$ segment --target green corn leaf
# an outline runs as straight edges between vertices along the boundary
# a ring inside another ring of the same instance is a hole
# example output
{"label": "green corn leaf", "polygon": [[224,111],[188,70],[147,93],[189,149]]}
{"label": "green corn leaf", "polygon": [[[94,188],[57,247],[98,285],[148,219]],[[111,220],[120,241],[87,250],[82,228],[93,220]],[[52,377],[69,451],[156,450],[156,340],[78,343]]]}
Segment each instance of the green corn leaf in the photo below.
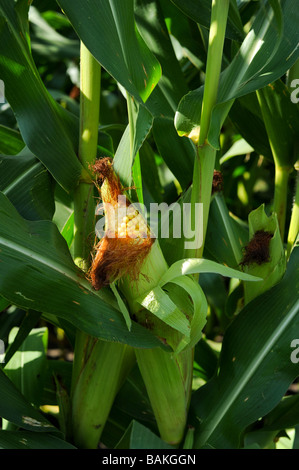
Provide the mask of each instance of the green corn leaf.
{"label": "green corn leaf", "polygon": [[23,217],[29,220],[51,219],[54,212],[54,201],[52,183],[50,176],[45,167],[34,156],[26,146],[18,155],[0,155],[0,190],[7,196]]}
{"label": "green corn leaf", "polygon": [[139,153],[140,157],[140,163],[142,179],[142,185],[144,193],[148,194],[148,196],[144,196],[144,198],[148,198],[151,202],[162,202],[163,196],[164,191],[160,180],[158,167],[156,164],[154,151],[151,147],[148,142],[145,142],[141,149]]}
{"label": "green corn leaf", "polygon": [[[169,227],[169,237],[162,237],[162,234],[158,234],[160,238],[159,237],[159,242],[165,258],[168,264],[171,265],[175,262],[185,257],[185,243],[186,239],[185,236],[175,237],[175,232],[174,228],[178,222],[176,221],[180,221],[180,233],[184,234],[184,205],[185,203],[190,205],[191,199],[191,189],[190,185],[189,188],[183,192],[179,199],[177,200],[177,204],[174,205],[172,210],[169,210],[169,221],[166,221],[166,223]],[[163,218],[161,224],[161,226],[163,222]]]}
{"label": "green corn leaf", "polygon": [[[212,260],[237,269],[242,258],[242,248],[248,240],[248,228],[230,214],[222,194],[216,193],[212,198],[209,216],[204,256]],[[169,265],[185,257],[185,237],[174,238],[173,233],[173,219],[178,220],[181,216],[181,232],[184,233],[183,220],[183,203],[190,203],[190,197],[191,193],[190,188],[183,193],[173,211],[169,211],[169,238],[160,238],[159,241],[165,257]]]}
{"label": "green corn leaf", "polygon": [[[182,12],[196,22],[208,29],[209,29],[210,25],[211,11],[211,4],[210,0],[201,0],[195,3],[191,0],[171,0]],[[229,11],[228,22],[226,33],[226,36],[231,39],[240,41],[244,36],[243,28],[241,20],[238,11],[234,6],[234,2],[231,2]]]}
{"label": "green corn leaf", "polygon": [[69,249],[73,241],[74,235],[74,212],[71,208],[56,200],[55,203],[55,212],[52,220],[57,226],[61,234],[67,242]]}
{"label": "green corn leaf", "polygon": [[[201,337],[203,328],[206,322],[206,318],[208,306],[205,296],[200,286],[193,279],[188,277],[187,274],[193,274],[201,272],[215,272],[224,276],[237,278],[249,281],[256,281],[260,279],[246,274],[219,264],[213,261],[202,259],[185,259],[174,263],[162,277],[159,281],[159,285],[157,286],[148,293],[137,299],[140,304],[169,326],[183,334],[183,336],[175,347],[175,352],[178,353],[187,348],[194,347]],[[180,311],[178,307],[163,290],[168,283],[172,283],[184,289],[191,298],[193,303],[193,313],[190,320]]]}
{"label": "green corn leaf", "polygon": [[9,421],[26,430],[30,430],[40,432],[48,432],[46,431],[54,432],[58,431],[55,427],[46,420],[41,413],[30,404],[9,379],[1,369],[0,371],[0,416]]}
{"label": "green corn leaf", "polygon": [[32,30],[31,37],[31,47],[33,52],[42,56],[46,56],[48,60],[54,60],[58,58],[67,58],[73,59],[79,57],[80,52],[79,41],[75,39],[70,39],[63,36],[52,27],[48,23],[34,6],[31,6],[29,13],[29,19]]}
{"label": "green corn leaf", "polygon": [[162,69],[162,75],[156,87],[153,91],[146,104],[148,108],[155,117],[165,116],[172,117],[182,96],[187,93],[188,87],[179,62],[176,56],[171,40],[166,27],[160,2],[155,2],[151,0],[138,0],[135,4],[135,15],[138,28],[143,38],[152,52],[159,61]]}
{"label": "green corn leaf", "polygon": [[218,363],[218,354],[215,350],[211,345],[212,343],[204,337],[197,343],[197,344],[194,350],[194,354],[195,368],[196,372],[203,380],[207,381],[212,378],[217,371]]}
{"label": "green corn leaf", "polygon": [[150,51],[140,35],[135,25],[133,4],[133,0],[125,0],[121,2],[114,0],[84,0],[76,4],[71,0],[59,0],[59,4],[71,22],[79,37],[97,60],[137,101],[146,101],[159,80],[161,75],[160,64]]}
{"label": "green corn leaf", "polygon": [[[198,28],[198,25],[194,22],[190,21],[188,17],[182,14],[180,10],[170,1],[166,0],[159,0],[165,21],[169,34],[175,38],[177,42],[175,48],[181,57],[188,60],[199,70],[203,67],[207,57],[206,50],[206,42],[208,33],[208,29]],[[188,81],[188,74],[186,78]]]}
{"label": "green corn leaf", "polygon": [[212,199],[210,208],[204,255],[209,258],[210,258],[238,270],[242,257],[242,250],[248,239],[248,228],[237,219],[232,216],[226,204],[223,194],[217,192]]}
{"label": "green corn leaf", "polygon": [[[38,406],[43,404],[41,401],[43,385],[44,373],[46,362],[46,351],[48,340],[48,332],[46,328],[37,328],[30,331],[28,336],[24,340],[18,350],[5,366],[5,372],[8,377],[17,388],[28,401]],[[12,345],[20,330],[17,328],[13,328],[10,333],[9,338],[9,344]]]}
{"label": "green corn leaf", "polygon": [[141,171],[140,156],[139,152],[138,152],[135,157],[134,163],[132,167],[132,178],[134,182],[134,186],[136,193],[138,202],[142,205],[144,204],[143,190],[142,185],[142,176]]}
{"label": "green corn leaf", "polygon": [[299,395],[296,394],[283,397],[282,401],[267,415],[264,418],[264,422],[263,429],[267,431],[279,431],[285,429],[289,429],[294,427],[298,424],[299,420],[299,409],[298,405],[299,401]]}
{"label": "green corn leaf", "polygon": [[190,139],[184,138],[179,139],[173,123],[173,119],[158,117],[160,118],[155,118],[153,126],[153,134],[160,154],[167,165],[179,182],[182,188],[185,189],[189,186],[192,180],[192,172],[196,151],[194,146]]}
{"label": "green corn leaf", "polygon": [[137,301],[154,315],[168,325],[181,333],[185,336],[190,337],[190,326],[185,314],[181,312],[177,306],[170,298],[162,289],[161,287],[157,286],[151,290],[151,291],[141,298],[137,298]]}
{"label": "green corn leaf", "polygon": [[19,132],[2,125],[0,125],[0,154],[14,155],[18,153],[23,149],[25,144],[24,143]]}
{"label": "green corn leaf", "polygon": [[221,165],[226,162],[232,158],[236,156],[245,155],[250,153],[254,150],[252,146],[247,143],[245,139],[240,139],[233,143],[233,144],[230,148],[220,159],[220,165]]}
{"label": "green corn leaf", "polygon": [[263,429],[259,429],[261,430],[258,430],[246,433],[244,437],[244,447],[245,449],[249,448],[253,448],[250,446],[258,446],[259,449],[276,449],[276,443],[278,440],[278,435],[277,431],[264,431]]}
{"label": "green corn leaf", "polygon": [[[281,4],[277,1],[269,3],[261,2],[261,6],[251,29],[243,42],[239,51],[235,56],[231,63],[222,73],[220,79],[217,103],[212,113],[211,122],[208,138],[209,144],[215,148],[219,148],[219,135],[221,127],[235,99],[263,87],[281,77],[295,62],[299,55],[298,45],[299,35],[297,26],[299,15],[295,0],[285,0]],[[179,135],[188,135],[192,130],[200,125],[201,104],[203,93],[203,86],[185,96],[181,101],[177,111],[175,123]],[[283,28],[288,31],[288,35],[283,35]]]}
{"label": "green corn leaf", "polygon": [[55,102],[46,89],[40,77],[32,57],[29,45],[27,15],[29,6],[27,0],[22,0],[16,3],[8,1],[2,2],[0,8],[0,75],[5,84],[5,95],[15,114],[22,137],[30,150],[48,169],[59,183],[67,190],[74,188],[77,184],[82,171],[82,167],[74,150],[77,146],[77,123],[74,127],[74,119],[62,108]]}
{"label": "green corn leaf", "polygon": [[65,449],[77,449],[73,445],[51,434],[43,433],[44,434],[39,434],[27,431],[0,431],[0,449]]}
{"label": "green corn leaf", "polygon": [[268,136],[274,159],[276,165],[283,167],[292,168],[298,158],[298,152],[299,114],[299,106],[292,102],[290,92],[287,86],[280,80],[258,91],[258,97]]}
{"label": "green corn leaf", "polygon": [[0,297],[0,312],[3,312],[10,304],[10,302],[5,299],[1,296]]}
{"label": "green corn leaf", "polygon": [[114,157],[114,167],[115,171],[125,186],[130,188],[132,185],[132,168],[135,156],[145,140],[151,129],[153,121],[153,118],[145,106],[137,102],[129,96],[128,99],[132,100],[132,127],[134,130],[132,140],[132,150],[130,143],[131,138],[129,124],[127,127],[122,137]]}
{"label": "green corn leaf", "polygon": [[117,301],[119,308],[123,315],[127,325],[129,332],[131,329],[132,323],[129,312],[122,298],[119,293],[115,284],[116,283],[111,283],[110,286],[117,300]]}
{"label": "green corn leaf", "polygon": [[[7,301],[8,303],[5,310],[1,312],[0,321],[0,337],[4,342],[6,346],[8,343],[8,337],[11,330],[14,326],[19,326],[24,319],[26,313],[22,310],[11,304],[11,302]],[[7,349],[5,352],[9,356],[10,354]],[[7,299],[1,298],[3,303]],[[3,367],[5,363],[1,363],[1,367]],[[2,357],[5,359],[5,356]]]}
{"label": "green corn leaf", "polygon": [[233,269],[210,260],[204,259],[189,258],[175,262],[162,277],[159,282],[159,285],[163,285],[168,282],[170,282],[174,279],[180,276],[184,275],[200,273],[214,273],[221,274],[222,276],[234,278],[246,281],[257,281],[261,280],[261,278]]}
{"label": "green corn leaf", "polygon": [[123,436],[115,448],[118,449],[172,449],[175,448],[162,440],[148,428],[141,424],[137,421],[133,420],[125,432]]}
{"label": "green corn leaf", "polygon": [[195,447],[210,446],[217,448],[237,448],[242,444],[241,432],[252,423],[269,413],[278,404],[292,382],[298,375],[298,364],[291,360],[292,349],[291,344],[298,334],[299,310],[298,292],[299,286],[299,251],[298,246],[293,251],[289,262],[287,271],[281,282],[246,305],[226,331],[221,352],[219,373],[203,387],[194,394],[192,405],[192,412],[196,415],[197,428],[195,442]]}
{"label": "green corn leaf", "polygon": [[229,117],[236,129],[244,138],[248,143],[258,154],[262,155],[270,161],[273,162],[273,157],[268,137],[257,98],[256,93],[250,93],[235,100],[233,105],[229,113]]}
{"label": "green corn leaf", "polygon": [[174,351],[178,353],[188,348],[194,347],[200,339],[202,335],[202,331],[205,325],[208,308],[207,301],[201,287],[191,278],[186,275],[191,274],[209,272],[217,273],[224,276],[253,281],[260,279],[252,276],[248,278],[241,272],[227,267],[206,259],[185,259],[174,263],[162,277],[159,282],[159,286],[163,287],[168,283],[173,283],[183,288],[191,298],[193,303],[193,313],[189,325],[190,331],[187,336],[181,329],[179,331],[184,334]]}
{"label": "green corn leaf", "polygon": [[[7,364],[14,355],[17,350],[21,347],[33,328],[35,327],[42,313],[31,310],[28,310],[18,329],[17,333],[12,342],[9,336],[9,343],[5,355],[5,363],[6,371],[8,368]],[[12,328],[10,335],[12,334],[12,331],[17,331]]]}
{"label": "green corn leaf", "polygon": [[202,331],[206,323],[206,318],[208,310],[208,306],[206,298],[199,284],[192,279],[187,276],[183,276],[173,279],[171,282],[181,287],[188,293],[192,300],[194,309],[192,317],[190,321],[190,336],[184,336],[181,340],[175,351],[176,355],[187,348],[193,348],[198,342],[202,336]]}

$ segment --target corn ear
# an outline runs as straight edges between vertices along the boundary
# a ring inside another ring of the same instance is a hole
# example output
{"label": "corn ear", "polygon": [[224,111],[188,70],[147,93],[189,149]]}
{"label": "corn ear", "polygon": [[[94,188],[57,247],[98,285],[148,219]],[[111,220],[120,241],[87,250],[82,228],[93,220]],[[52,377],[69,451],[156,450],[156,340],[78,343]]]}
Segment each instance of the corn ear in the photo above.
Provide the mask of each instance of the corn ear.
{"label": "corn ear", "polygon": [[94,344],[78,377],[74,389],[72,399],[72,417],[73,439],[74,443],[78,448],[93,449],[97,448],[112,405],[118,390],[127,374],[136,362],[134,351],[131,347],[122,344],[109,342],[100,341],[95,339]]}
{"label": "corn ear", "polygon": [[[137,361],[154,412],[161,438],[170,444],[175,445],[179,444],[184,436],[191,392],[193,364],[193,348],[189,347],[179,352],[174,352],[184,339],[190,337],[190,324],[187,319],[193,316],[193,305],[188,294],[181,286],[170,283],[164,286],[165,292],[156,282],[166,273],[168,268],[160,251],[157,241],[153,246],[143,265],[139,282],[132,283],[129,278],[123,278],[119,284],[129,303],[131,313],[139,323],[150,329],[155,334],[164,340],[167,345],[171,346],[172,351],[167,352],[159,348],[151,349],[135,349]],[[146,300],[150,293],[156,293],[160,293],[146,304]],[[173,311],[168,311],[166,306],[173,306]],[[185,331],[187,324],[189,331]],[[184,318],[185,322],[179,323]]]}
{"label": "corn ear", "polygon": [[185,430],[191,390],[193,365],[193,350],[190,349],[177,355],[166,352],[159,348],[146,350],[136,349],[135,352],[139,368],[146,386],[149,397],[155,416],[159,430],[162,439],[170,444],[175,445],[179,444],[183,438]]}
{"label": "corn ear", "polygon": [[[286,258],[280,234],[278,221],[275,212],[269,217],[265,214],[264,204],[249,214],[249,243],[245,249],[243,261],[241,262],[244,272],[262,278],[260,282],[244,282],[245,302],[246,304],[259,295],[269,289],[281,279],[286,269]],[[268,241],[266,235],[269,234]]]}
{"label": "corn ear", "polygon": [[[105,159],[96,163],[94,169],[102,177],[101,196],[104,204],[106,225],[105,234],[98,246],[90,274],[92,284],[96,289],[108,283],[111,285],[119,301],[120,299],[114,283],[117,282],[117,288],[126,299],[131,318],[150,330],[171,348],[169,352],[159,349],[136,349],[135,352],[139,368],[143,377],[162,439],[171,444],[179,444],[184,435],[190,398],[193,364],[193,346],[200,336],[203,323],[197,319],[206,317],[201,315],[202,297],[200,287],[190,278],[171,279],[169,283],[159,284],[169,269],[157,240],[154,239],[142,215],[131,206],[127,198],[119,202],[124,191],[112,167],[112,163]],[[120,303],[120,307],[129,328],[130,324],[125,306]],[[122,210],[126,210],[126,214],[120,215]],[[133,219],[135,220],[134,231],[132,227]]]}

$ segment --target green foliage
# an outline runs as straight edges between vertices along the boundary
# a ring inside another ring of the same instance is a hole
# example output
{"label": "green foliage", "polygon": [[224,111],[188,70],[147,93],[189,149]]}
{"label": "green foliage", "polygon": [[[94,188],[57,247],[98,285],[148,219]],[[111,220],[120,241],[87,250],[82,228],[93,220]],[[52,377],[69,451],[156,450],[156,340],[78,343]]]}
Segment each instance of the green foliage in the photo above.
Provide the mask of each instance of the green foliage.
{"label": "green foliage", "polygon": [[297,247],[294,251],[285,276],[279,284],[255,299],[246,306],[227,330],[223,343],[219,365],[219,371],[215,377],[195,393],[193,399],[193,409],[197,418],[201,422],[196,437],[196,446],[200,447],[206,445],[218,448],[234,448],[242,446],[242,436],[247,427],[266,414],[278,404],[281,398],[298,374],[298,366],[290,360],[291,349],[290,345],[298,330],[298,261],[299,251]]}
{"label": "green foliage", "polygon": [[[299,331],[298,167],[298,104],[292,101],[290,79],[297,78],[299,54],[298,6],[296,0],[230,1],[226,29],[221,25],[224,44],[216,59],[221,65],[219,84],[209,74],[207,64],[212,0],[112,0],[52,1],[2,0],[0,7],[0,77],[5,86],[5,103],[0,104],[0,358],[5,347],[4,363],[0,363],[0,449],[57,449],[98,446],[98,442],[111,449],[238,448],[274,449],[287,444],[298,449],[298,363],[294,343]],[[80,109],[80,70],[81,40],[101,68],[101,79],[92,85],[100,95],[100,103],[88,103],[100,118],[99,130],[90,137],[98,157],[113,157],[114,169],[132,202],[175,204],[169,218],[169,238],[158,238],[137,288],[125,278],[95,292],[86,273],[76,265],[77,250],[88,251],[96,242],[94,207],[100,197],[88,164],[92,156],[80,156],[84,110]],[[175,215],[183,215],[183,203],[192,204],[204,201],[204,244],[194,256],[185,248],[186,232],[178,238],[173,231]],[[207,113],[202,113],[204,90],[211,89],[217,94]],[[261,231],[267,234],[261,251],[253,253],[255,235]],[[212,188],[213,169],[221,172],[222,182]],[[198,145],[200,125],[207,129],[203,147]]]}

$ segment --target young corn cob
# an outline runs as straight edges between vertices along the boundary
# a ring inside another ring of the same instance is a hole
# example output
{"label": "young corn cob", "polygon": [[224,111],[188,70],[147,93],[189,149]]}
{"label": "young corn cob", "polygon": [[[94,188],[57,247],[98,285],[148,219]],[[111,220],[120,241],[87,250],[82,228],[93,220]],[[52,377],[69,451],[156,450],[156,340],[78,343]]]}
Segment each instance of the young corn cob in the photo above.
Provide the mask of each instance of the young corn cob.
{"label": "young corn cob", "polygon": [[100,241],[95,248],[96,254],[93,261],[89,275],[93,286],[97,290],[104,286],[109,284],[126,274],[137,280],[142,263],[148,254],[154,241],[148,228],[146,222],[138,210],[134,208],[123,194],[123,190],[119,180],[113,170],[112,163],[109,158],[105,158],[96,162],[93,168],[98,177],[102,180],[102,184],[100,192],[104,207],[106,225],[105,235]]}

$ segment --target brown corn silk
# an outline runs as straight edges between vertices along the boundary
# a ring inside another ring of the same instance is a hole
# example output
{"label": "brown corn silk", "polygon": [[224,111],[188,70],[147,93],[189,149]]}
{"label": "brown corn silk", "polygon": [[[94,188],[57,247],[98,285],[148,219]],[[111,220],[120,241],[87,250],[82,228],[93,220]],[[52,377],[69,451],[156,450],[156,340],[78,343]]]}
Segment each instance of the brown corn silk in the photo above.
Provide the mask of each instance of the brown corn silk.
{"label": "brown corn silk", "polygon": [[223,176],[221,172],[217,170],[214,170],[213,176],[212,189],[212,194],[219,192],[221,192],[223,189]]}
{"label": "brown corn silk", "polygon": [[255,263],[260,265],[269,261],[270,259],[270,242],[273,236],[273,234],[267,231],[261,230],[257,230],[254,235],[246,247],[245,247],[243,260],[240,264],[243,266],[248,265]]}

